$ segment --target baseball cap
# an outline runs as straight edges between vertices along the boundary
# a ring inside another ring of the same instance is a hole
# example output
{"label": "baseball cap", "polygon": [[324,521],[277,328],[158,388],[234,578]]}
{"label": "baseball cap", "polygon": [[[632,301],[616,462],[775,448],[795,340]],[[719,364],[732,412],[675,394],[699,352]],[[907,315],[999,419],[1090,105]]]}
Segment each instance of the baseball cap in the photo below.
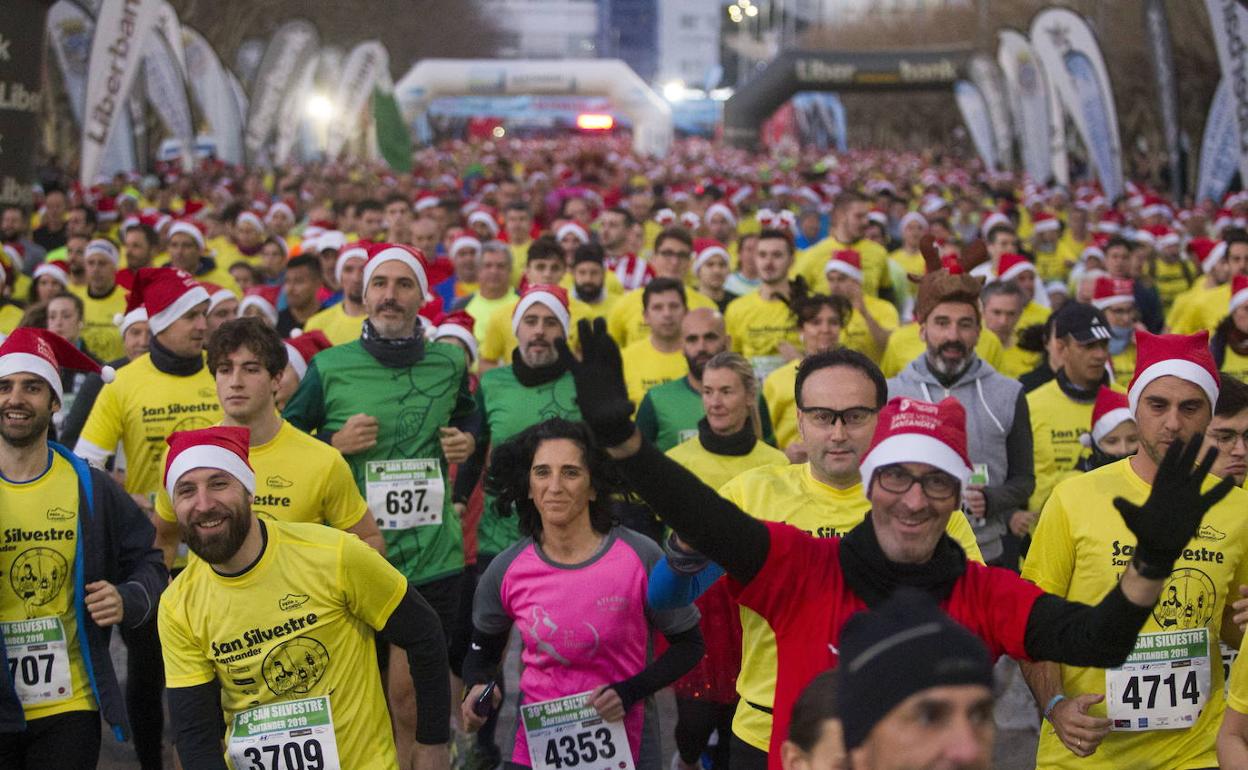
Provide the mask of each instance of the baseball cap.
{"label": "baseball cap", "polygon": [[1111,335],[1108,325],[1102,313],[1091,305],[1081,303],[1067,302],[1053,315],[1054,333],[1059,339],[1071,335],[1077,343],[1083,344],[1110,339]]}

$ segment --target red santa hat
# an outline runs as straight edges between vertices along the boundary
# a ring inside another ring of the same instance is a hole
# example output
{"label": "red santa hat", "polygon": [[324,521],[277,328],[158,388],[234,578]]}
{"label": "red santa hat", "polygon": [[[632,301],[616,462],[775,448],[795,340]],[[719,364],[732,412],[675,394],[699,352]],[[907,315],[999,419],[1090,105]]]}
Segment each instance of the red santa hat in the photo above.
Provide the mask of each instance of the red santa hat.
{"label": "red santa hat", "polygon": [[102,368],[93,360],[62,337],[48,330],[29,327],[18,327],[0,345],[0,378],[19,373],[33,374],[45,380],[56,394],[58,401],[64,400],[60,370],[65,369],[100,374],[105,383],[112,382],[115,376],[115,370],[108,366]]}
{"label": "red santa hat", "polygon": [[417,197],[413,207],[416,212],[422,212],[434,207],[440,206],[440,198],[435,194],[431,192],[425,192]]}
{"label": "red santa hat", "polygon": [[695,256],[692,265],[692,269],[695,274],[709,259],[715,256],[720,256],[731,265],[731,258],[725,247],[717,240],[709,238],[699,238],[694,241],[694,250]]}
{"label": "red santa hat", "polygon": [[480,255],[482,251],[482,243],[475,235],[468,231],[461,231],[453,240],[449,251],[452,256],[456,255],[461,249],[470,248],[476,255]]}
{"label": "red santa hat", "polygon": [[267,223],[271,222],[275,215],[279,213],[283,213],[291,219],[295,220],[295,215],[293,209],[283,201],[279,201],[272,204],[268,209],[263,220]]}
{"label": "red santa hat", "polygon": [[119,332],[123,337],[129,328],[137,323],[148,323],[148,317],[146,309],[142,307],[138,307],[124,314],[117,313],[114,317],[114,322],[119,328]]}
{"label": "red santa hat", "polygon": [[1095,400],[1090,433],[1080,436],[1081,443],[1090,447],[1092,443],[1099,443],[1103,438],[1123,423],[1134,420],[1130,407],[1128,395],[1101,385]]}
{"label": "red santa hat", "polygon": [[52,261],[39,264],[35,269],[33,273],[33,278],[36,282],[41,276],[49,276],[55,279],[63,286],[68,287],[70,279],[70,267],[67,261],[61,260],[54,260]]}
{"label": "red santa hat", "polygon": [[195,430],[175,432],[166,439],[169,447],[166,460],[164,480],[166,490],[172,499],[177,481],[188,472],[202,468],[209,468],[223,471],[235,477],[250,494],[254,494],[256,483],[255,474],[248,461],[250,432],[248,428],[231,426],[217,426]]}
{"label": "red santa hat", "polygon": [[500,229],[497,221],[490,211],[483,209],[478,209],[467,216],[467,225],[481,224],[486,226],[493,236],[497,236]]}
{"label": "red santa hat", "polygon": [[922,214],[916,211],[911,211],[904,215],[899,222],[902,229],[913,223],[918,223],[925,231],[928,227],[928,221]]}
{"label": "red santa hat", "polygon": [[249,210],[245,210],[236,217],[235,226],[240,226],[244,224],[248,224],[256,228],[262,235],[265,231],[264,223],[258,215]]}
{"label": "red santa hat", "polygon": [[860,465],[861,480],[868,489],[876,469],[889,465],[911,462],[927,463],[955,477],[964,487],[969,481],[972,471],[967,452],[966,415],[963,406],[953,397],[946,398],[937,404],[905,397],[895,397],[890,400],[880,412],[870,446]]}
{"label": "red santa hat", "polygon": [[831,257],[825,264],[824,274],[837,272],[849,277],[858,283],[862,283],[864,279],[860,254],[856,250],[845,249],[834,252]]}
{"label": "red santa hat", "polygon": [[722,201],[718,201],[709,205],[705,212],[705,217],[708,222],[715,216],[723,216],[734,228],[738,222],[737,215],[729,203]]}
{"label": "red santa hat", "polygon": [[328,250],[341,251],[347,244],[347,239],[345,234],[337,230],[328,230],[321,233],[315,240],[313,245],[307,245],[305,251],[317,253]]}
{"label": "red santa hat", "polygon": [[1232,296],[1229,305],[1228,314],[1233,312],[1245,304],[1248,304],[1248,276],[1238,274],[1233,276],[1231,284]]}
{"label": "red santa hat", "polygon": [[589,243],[590,239],[588,232],[579,223],[569,221],[559,226],[556,231],[556,240],[561,241],[569,234],[575,235],[582,244]]}
{"label": "red santa hat", "polygon": [[206,248],[206,243],[203,232],[194,224],[188,221],[175,221],[169,228],[167,235],[167,239],[171,240],[174,235],[183,234],[192,238],[198,245],[201,251]]}
{"label": "red santa hat", "polygon": [[695,211],[686,211],[680,215],[680,224],[690,230],[695,230],[699,229],[702,220]]}
{"label": "red santa hat", "polygon": [[1226,256],[1227,246],[1226,241],[1216,241],[1211,243],[1202,242],[1198,246],[1190,244],[1193,252],[1199,260],[1202,271],[1207,274]]}
{"label": "red santa hat", "polygon": [[1203,330],[1191,335],[1164,334],[1156,335],[1140,330],[1135,333],[1137,351],[1135,372],[1128,389],[1129,404],[1132,414],[1136,413],[1143,390],[1156,379],[1166,376],[1174,376],[1197,385],[1208,398],[1211,407],[1216,404],[1220,386],[1220,379],[1215,362],[1208,346],[1208,332]]}
{"label": "red santa hat", "polygon": [[474,362],[478,360],[479,356],[478,342],[474,334],[475,320],[471,315],[463,311],[459,311],[442,316],[431,336],[432,340],[436,341],[443,338],[453,338],[462,342],[468,349],[471,357]]}
{"label": "red santa hat", "polygon": [[1004,281],[1013,280],[1025,272],[1037,273],[1034,264],[1022,255],[1014,253],[1006,253],[1000,256],[998,264],[998,281]]}
{"label": "red santa hat", "polygon": [[200,282],[208,293],[209,297],[209,305],[208,312],[210,313],[222,303],[231,299],[237,299],[236,295],[230,290],[211,282]]}
{"label": "red santa hat", "polygon": [[988,234],[994,227],[1003,226],[1012,228],[1013,224],[1007,215],[1001,212],[993,212],[983,219],[981,226],[981,236],[986,238]]}
{"label": "red santa hat", "polygon": [[96,253],[106,256],[115,267],[119,265],[120,259],[120,255],[117,248],[111,241],[102,238],[91,240],[84,250],[84,257]]}
{"label": "red santa hat", "polygon": [[240,302],[238,309],[238,317],[244,317],[245,311],[251,308],[259,310],[266,319],[274,326],[278,323],[279,313],[277,306],[281,286],[259,286],[248,290]]}
{"label": "red santa hat", "polygon": [[346,244],[340,251],[335,264],[334,272],[336,284],[341,285],[343,271],[347,263],[354,259],[368,260],[369,256],[367,249],[363,244],[357,241]]}
{"label": "red santa hat", "polygon": [[291,337],[283,341],[289,358],[288,362],[295,372],[300,382],[306,373],[308,366],[316,354],[331,347],[332,343],[321,330],[313,330],[305,332],[297,329],[292,331]]}
{"label": "red santa hat", "polygon": [[398,262],[407,266],[414,273],[422,294],[425,298],[429,298],[429,288],[428,267],[425,256],[419,249],[403,244],[382,243],[372,247],[370,257],[364,268],[364,285],[368,286],[375,271],[379,266],[388,262]]}
{"label": "red santa hat", "polygon": [[1095,282],[1093,292],[1092,305],[1100,310],[1104,310],[1115,305],[1126,303],[1134,303],[1134,282],[1130,279],[1115,278],[1108,276],[1099,276]]}
{"label": "red santa hat", "polygon": [[661,208],[654,216],[654,221],[662,227],[666,228],[676,224],[678,218],[675,212],[669,208]]}
{"label": "red santa hat", "polygon": [[1047,213],[1038,213],[1033,218],[1033,229],[1035,233],[1052,232],[1057,231],[1060,227],[1060,222],[1054,215]]}
{"label": "red santa hat", "polygon": [[559,286],[544,284],[538,284],[527,287],[520,297],[513,312],[512,323],[513,333],[518,333],[521,320],[528,309],[536,304],[541,304],[548,308],[560,322],[566,336],[569,332],[571,319],[569,308],[569,300],[566,290]]}
{"label": "red santa hat", "polygon": [[198,304],[209,302],[208,292],[189,273],[175,268],[162,267],[158,268],[142,268],[135,274],[127,301],[127,313],[142,305],[147,311],[151,333],[157,336]]}

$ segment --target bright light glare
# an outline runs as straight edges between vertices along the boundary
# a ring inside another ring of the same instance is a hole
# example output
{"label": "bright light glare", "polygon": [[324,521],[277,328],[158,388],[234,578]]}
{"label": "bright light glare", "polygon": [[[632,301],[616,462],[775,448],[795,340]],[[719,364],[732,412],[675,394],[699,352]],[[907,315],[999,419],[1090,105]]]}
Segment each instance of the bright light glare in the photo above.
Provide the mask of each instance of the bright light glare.
{"label": "bright light glare", "polygon": [[745,8],[745,15],[752,18],[758,16],[758,6],[750,5]]}
{"label": "bright light glare", "polygon": [[582,130],[601,130],[603,131],[612,129],[614,125],[614,120],[612,116],[608,114],[602,114],[584,113],[577,116],[577,127]]}
{"label": "bright light glare", "polygon": [[729,6],[729,14],[730,20],[734,23],[741,23],[744,17],[741,8],[736,5]]}
{"label": "bright light glare", "polygon": [[505,128],[502,126],[495,126],[492,130],[492,137],[500,139],[505,136]]}
{"label": "bright light glare", "polygon": [[334,110],[333,104],[329,98],[322,94],[312,94],[308,98],[305,104],[305,112],[308,117],[318,122],[327,122],[332,118]]}
{"label": "bright light glare", "polygon": [[663,85],[663,94],[666,100],[670,102],[677,102],[683,100],[685,93],[685,87],[683,82],[679,80],[672,80]]}

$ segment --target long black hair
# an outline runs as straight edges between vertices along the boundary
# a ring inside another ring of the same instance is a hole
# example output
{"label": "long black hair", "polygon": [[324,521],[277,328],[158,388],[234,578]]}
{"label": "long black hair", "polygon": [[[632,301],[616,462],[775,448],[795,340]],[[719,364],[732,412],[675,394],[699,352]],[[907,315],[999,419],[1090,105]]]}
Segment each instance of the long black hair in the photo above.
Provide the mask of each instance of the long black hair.
{"label": "long black hair", "polygon": [[589,503],[590,522],[594,531],[605,534],[615,523],[611,508],[611,498],[622,486],[606,454],[596,443],[589,428],[583,423],[559,418],[552,418],[528,428],[493,449],[485,486],[486,492],[495,497],[494,506],[498,515],[505,517],[515,513],[521,533],[539,540],[542,530],[541,516],[530,496],[530,472],[537,449],[545,441],[563,439],[571,441],[580,447],[595,496]]}

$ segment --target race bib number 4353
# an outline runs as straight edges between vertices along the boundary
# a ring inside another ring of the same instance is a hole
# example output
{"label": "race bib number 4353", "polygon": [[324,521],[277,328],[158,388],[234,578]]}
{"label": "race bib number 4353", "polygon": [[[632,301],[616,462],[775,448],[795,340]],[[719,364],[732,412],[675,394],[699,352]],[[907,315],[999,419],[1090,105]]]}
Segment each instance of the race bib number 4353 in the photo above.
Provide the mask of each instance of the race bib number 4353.
{"label": "race bib number 4353", "polygon": [[1193,630],[1141,634],[1133,651],[1121,668],[1106,670],[1108,716],[1114,731],[1136,731],[1162,729],[1178,729],[1191,727],[1200,715],[1211,692],[1211,673],[1208,628]]}
{"label": "race bib number 4353", "polygon": [[523,705],[521,711],[532,768],[538,770],[633,770],[634,766],[626,732],[622,722],[606,722],[588,702],[589,692],[553,700]]}
{"label": "race bib number 4353", "polygon": [[445,489],[439,461],[435,459],[406,459],[368,462],[365,469],[366,500],[372,514],[376,519],[380,529],[398,530],[442,524]]}

